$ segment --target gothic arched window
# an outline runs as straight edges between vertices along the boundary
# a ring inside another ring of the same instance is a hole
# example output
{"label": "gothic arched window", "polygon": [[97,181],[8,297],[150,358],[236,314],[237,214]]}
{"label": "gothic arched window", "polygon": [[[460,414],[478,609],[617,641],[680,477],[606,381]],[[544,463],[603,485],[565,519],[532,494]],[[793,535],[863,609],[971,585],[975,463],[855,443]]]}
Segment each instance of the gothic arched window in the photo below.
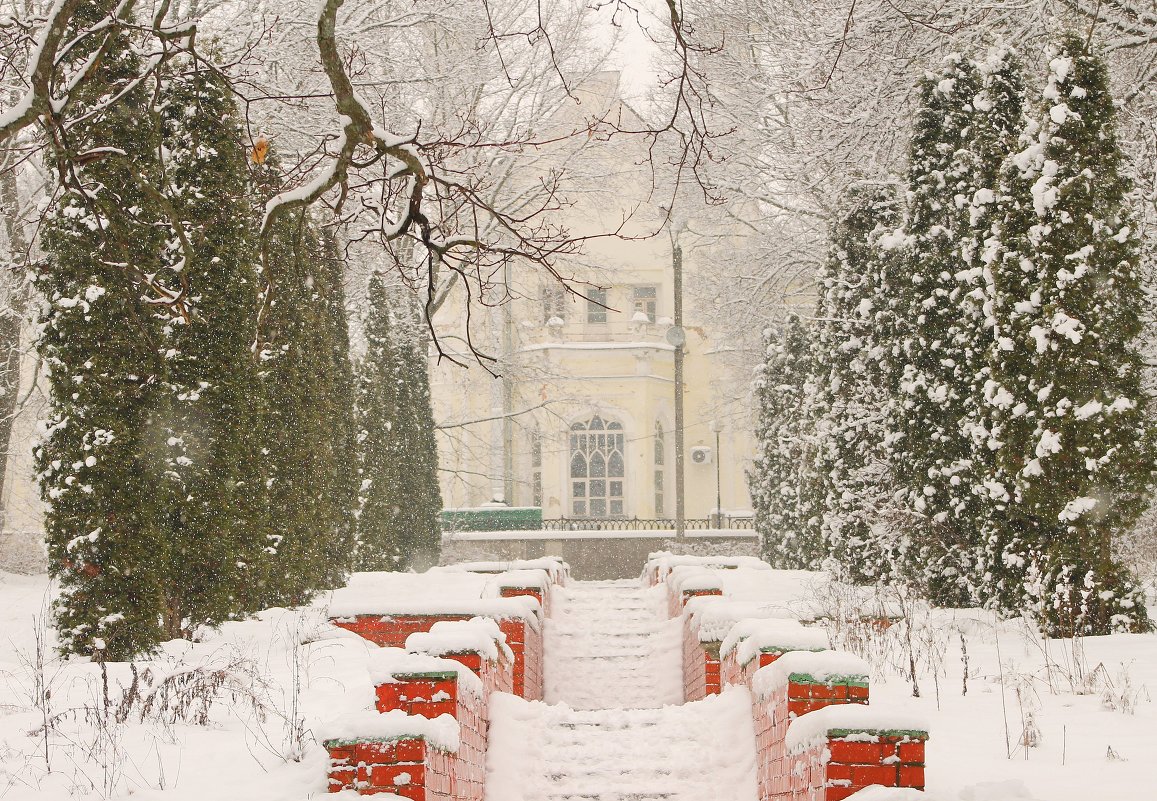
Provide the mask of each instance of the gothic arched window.
{"label": "gothic arched window", "polygon": [[601,518],[624,516],[625,438],[623,426],[617,422],[604,420],[597,415],[586,421],[572,424],[570,436],[570,467],[572,506],[572,516]]}

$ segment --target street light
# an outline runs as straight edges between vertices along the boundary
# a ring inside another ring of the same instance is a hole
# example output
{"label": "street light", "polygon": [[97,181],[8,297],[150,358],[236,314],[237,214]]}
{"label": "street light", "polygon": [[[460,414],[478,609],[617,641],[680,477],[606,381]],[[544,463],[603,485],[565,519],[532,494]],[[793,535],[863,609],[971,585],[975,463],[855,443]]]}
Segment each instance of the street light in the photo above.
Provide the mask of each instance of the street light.
{"label": "street light", "polygon": [[672,243],[674,325],[667,332],[666,339],[674,348],[675,434],[675,470],[676,520],[675,539],[679,541],[685,538],[684,443],[684,351],[686,335],[683,325],[682,286],[682,249],[678,239],[686,223],[682,216],[676,217],[673,209],[669,219],[669,232]]}
{"label": "street light", "polygon": [[709,424],[709,428],[715,435],[715,455],[716,473],[717,495],[715,513],[715,528],[722,528],[721,482],[721,460],[720,437],[722,426],[718,421],[712,420]]}

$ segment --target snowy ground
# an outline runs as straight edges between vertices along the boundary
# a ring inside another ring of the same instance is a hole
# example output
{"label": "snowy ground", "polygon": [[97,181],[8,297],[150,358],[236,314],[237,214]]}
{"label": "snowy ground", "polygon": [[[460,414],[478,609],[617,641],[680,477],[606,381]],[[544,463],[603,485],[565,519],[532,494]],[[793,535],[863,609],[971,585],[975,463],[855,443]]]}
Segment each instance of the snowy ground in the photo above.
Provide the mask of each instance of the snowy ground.
{"label": "snowy ground", "polygon": [[[48,651],[43,668],[37,668],[35,618],[43,618],[48,589],[45,578],[0,576],[0,798],[46,801],[71,797],[182,800],[296,801],[325,794],[325,755],[311,730],[319,721],[372,704],[364,640],[326,625],[322,608],[271,610],[253,621],[228,625],[197,643],[172,643],[159,658],[137,664],[138,692],[128,665],[110,665],[107,697],[96,665],[57,662]],[[860,643],[876,671],[872,702],[920,712],[932,721],[928,776],[928,801],[1148,801],[1156,796],[1148,760],[1157,744],[1157,635],[1122,635],[1042,646],[1018,621],[999,624],[980,612],[919,613],[910,642],[899,626]],[[739,689],[697,704],[679,706],[678,625],[664,620],[661,592],[623,583],[575,583],[559,596],[546,632],[547,704],[502,697],[496,702],[490,801],[533,801],[587,794],[591,782],[614,779],[616,792],[647,787],[672,790],[670,797],[750,801],[752,745],[745,737],[747,693]],[[400,598],[479,597],[487,577],[436,571],[420,576],[397,576],[392,589]],[[807,577],[782,575],[776,586],[735,572],[728,592],[752,602],[810,592]],[[919,699],[903,675],[909,652],[918,659]],[[961,635],[968,654],[967,695],[963,694],[965,672]],[[1026,728],[1035,744],[1022,746]]]}

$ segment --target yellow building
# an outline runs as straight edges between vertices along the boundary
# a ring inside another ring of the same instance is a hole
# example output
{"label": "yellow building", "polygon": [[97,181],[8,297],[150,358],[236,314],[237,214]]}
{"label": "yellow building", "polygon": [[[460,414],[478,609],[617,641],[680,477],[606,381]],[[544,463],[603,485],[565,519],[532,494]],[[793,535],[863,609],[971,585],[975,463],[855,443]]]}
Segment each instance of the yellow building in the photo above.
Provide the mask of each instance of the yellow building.
{"label": "yellow building", "polygon": [[[688,518],[709,518],[720,504],[723,516],[750,516],[745,474],[753,452],[750,411],[750,366],[730,364],[728,343],[713,339],[712,312],[694,297],[695,274],[713,267],[712,254],[727,246],[727,236],[718,234],[718,211],[707,207],[671,215],[679,224],[665,222],[662,190],[653,191],[642,140],[619,136],[565,153],[565,169],[582,176],[579,191],[571,191],[562,221],[572,234],[589,235],[622,227],[624,236],[588,240],[581,256],[559,262],[559,273],[571,279],[572,294],[542,270],[509,271],[502,279],[511,300],[494,307],[474,310],[471,331],[479,350],[497,357],[495,379],[477,364],[469,369],[433,359],[431,366],[432,393],[439,438],[445,507],[471,509],[497,500],[511,506],[540,506],[547,519],[672,518],[675,514],[675,346],[669,340],[675,314],[674,264],[676,248],[683,254],[685,513]],[[624,127],[639,124],[632,111],[617,100],[617,73],[602,73],[578,92],[581,102],[550,122],[562,129],[606,111]],[[449,297],[435,321],[444,349],[464,340],[465,296]]]}

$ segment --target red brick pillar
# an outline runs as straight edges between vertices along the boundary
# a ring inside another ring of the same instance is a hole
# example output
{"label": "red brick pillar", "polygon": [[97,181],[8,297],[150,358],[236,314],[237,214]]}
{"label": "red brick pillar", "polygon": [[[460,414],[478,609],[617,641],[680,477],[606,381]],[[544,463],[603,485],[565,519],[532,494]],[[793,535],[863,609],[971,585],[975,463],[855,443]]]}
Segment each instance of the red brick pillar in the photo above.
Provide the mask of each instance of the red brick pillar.
{"label": "red brick pillar", "polygon": [[514,657],[513,693],[530,700],[541,700],[543,691],[543,644],[541,627],[536,620],[522,619],[507,619],[499,622]]}
{"label": "red brick pillar", "polygon": [[[454,790],[456,772],[463,772],[467,745],[475,741],[475,734],[446,717],[432,720],[395,710],[384,714],[369,711],[348,716],[332,726],[328,736],[323,736],[323,744],[329,753],[328,790],[333,793],[351,789],[360,795],[390,794],[417,801],[481,801],[483,787],[471,788],[471,794],[455,795]],[[483,748],[472,758],[480,765],[485,752]]]}
{"label": "red brick pillar", "polygon": [[732,684],[750,686],[755,672],[761,668],[771,664],[784,654],[797,651],[819,652],[828,650],[828,635],[824,629],[804,626],[795,620],[770,618],[758,620],[743,620],[737,624],[720,645],[720,678],[723,685]]}
{"label": "red brick pillar", "polygon": [[[528,597],[536,599],[545,617],[550,615],[551,588],[565,579],[565,573],[560,569],[549,571],[544,567],[551,564],[543,559],[543,567],[510,569],[497,575],[487,592],[506,598],[519,597]],[[512,564],[539,564],[536,562],[517,562]]]}
{"label": "red brick pillar", "polygon": [[720,693],[720,679],[719,642],[702,642],[699,638],[699,634],[690,615],[683,615],[683,658],[684,700],[688,702],[700,700],[710,694]]}
{"label": "red brick pillar", "polygon": [[790,798],[794,790],[792,771],[797,766],[789,758],[786,742],[789,727],[796,718],[827,706],[841,704],[866,704],[868,700],[868,666],[852,654],[830,652],[791,652],[781,655],[770,665],[755,671],[750,683],[753,697],[757,744],[757,784],[761,801],[798,801]]}
{"label": "red brick pillar", "polygon": [[338,627],[351,631],[380,646],[400,648],[404,646],[409,636],[415,633],[428,632],[436,623],[444,621],[467,621],[475,615],[469,611],[453,614],[398,613],[378,614],[361,614],[331,617],[329,622]]}
{"label": "red brick pillar", "polygon": [[783,797],[792,801],[842,801],[865,787],[876,785],[893,788],[924,789],[925,746],[929,729],[920,721],[869,707],[829,707],[803,716],[790,725],[785,743],[792,791]]}

